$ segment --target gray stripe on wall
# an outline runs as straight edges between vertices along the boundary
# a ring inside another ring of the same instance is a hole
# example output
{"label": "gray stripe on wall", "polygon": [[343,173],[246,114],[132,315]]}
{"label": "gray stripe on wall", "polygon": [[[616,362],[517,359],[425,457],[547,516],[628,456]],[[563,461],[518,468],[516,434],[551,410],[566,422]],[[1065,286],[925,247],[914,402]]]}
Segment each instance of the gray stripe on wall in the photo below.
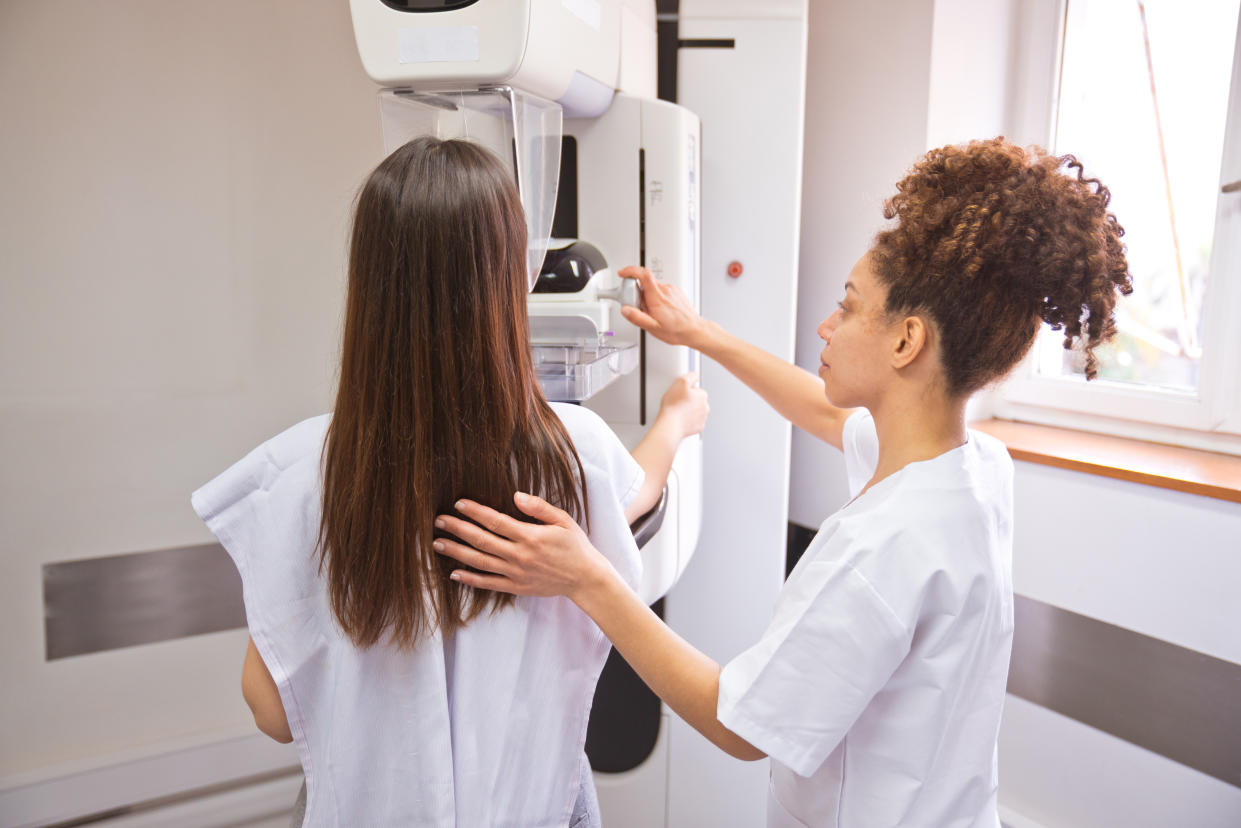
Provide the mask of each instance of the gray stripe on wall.
{"label": "gray stripe on wall", "polygon": [[246,624],[240,576],[224,549],[217,544],[193,546],[48,564],[43,565],[46,659],[50,660],[241,627]]}
{"label": "gray stripe on wall", "polygon": [[[215,543],[47,564],[42,567],[44,600],[46,661],[242,627],[246,624],[240,576],[223,547]],[[641,548],[660,527],[667,501],[666,489],[657,505],[634,524],[635,541]]]}
{"label": "gray stripe on wall", "polygon": [[1223,660],[1019,595],[1015,597],[1015,634],[1007,692],[1241,788],[1241,665]]}

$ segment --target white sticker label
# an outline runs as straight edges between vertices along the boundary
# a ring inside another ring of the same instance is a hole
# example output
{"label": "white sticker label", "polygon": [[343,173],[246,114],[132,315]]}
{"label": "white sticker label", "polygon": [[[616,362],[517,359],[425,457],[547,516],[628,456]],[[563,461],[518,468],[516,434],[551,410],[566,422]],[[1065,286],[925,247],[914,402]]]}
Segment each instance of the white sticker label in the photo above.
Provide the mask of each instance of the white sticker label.
{"label": "white sticker label", "polygon": [[598,0],[562,0],[562,5],[569,11],[588,25],[597,30],[601,27],[601,6]]}
{"label": "white sticker label", "polygon": [[446,27],[404,28],[398,30],[398,59],[401,64],[439,62],[477,62],[479,58],[478,26]]}

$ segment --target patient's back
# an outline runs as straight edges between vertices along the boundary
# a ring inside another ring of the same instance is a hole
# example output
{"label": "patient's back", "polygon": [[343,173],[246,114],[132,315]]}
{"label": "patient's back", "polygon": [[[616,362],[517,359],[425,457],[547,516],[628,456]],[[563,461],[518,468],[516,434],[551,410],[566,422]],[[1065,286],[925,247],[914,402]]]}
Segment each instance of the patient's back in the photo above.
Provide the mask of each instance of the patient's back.
{"label": "patient's back", "polygon": [[[567,824],[578,790],[589,705],[610,645],[597,627],[566,598],[516,598],[511,606],[483,614],[445,637],[437,631],[406,650],[382,642],[368,649],[357,648],[336,622],[315,554],[322,500],[321,457],[329,416],[306,420],[267,442],[194,494],[193,505],[234,559],[242,576],[250,634],[278,686],[307,780],[306,825],[561,826]],[[591,540],[632,585],[638,582],[641,564],[623,510],[642,484],[642,470],[597,415],[579,406],[553,404],[580,456],[584,470]]]}

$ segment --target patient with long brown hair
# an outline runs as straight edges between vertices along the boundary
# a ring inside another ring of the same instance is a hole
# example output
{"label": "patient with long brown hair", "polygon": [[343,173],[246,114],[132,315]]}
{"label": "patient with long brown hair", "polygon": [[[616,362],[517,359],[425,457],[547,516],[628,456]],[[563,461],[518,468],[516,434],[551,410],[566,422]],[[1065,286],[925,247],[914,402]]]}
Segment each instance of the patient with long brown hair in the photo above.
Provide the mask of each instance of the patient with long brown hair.
{"label": "patient with long brown hair", "polygon": [[243,693],[261,730],[281,742],[296,742],[306,781],[303,825],[598,826],[599,821],[583,747],[590,703],[609,645],[594,623],[567,599],[537,600],[476,591],[448,578],[455,565],[435,554],[436,517],[463,496],[516,516],[514,492],[537,492],[587,525],[591,540],[633,584],[642,568],[629,524],[657,503],[680,440],[703,429],[707,414],[706,395],[688,374],[669,387],[651,429],[631,454],[596,414],[579,406],[547,403],[538,385],[529,348],[525,221],[512,178],[495,156],[471,142],[423,137],[400,147],[369,176],[357,199],[351,243],[339,389],[333,413],[307,420],[272,438],[192,496],[195,509],[233,558],[243,579],[250,643],[243,670]]}

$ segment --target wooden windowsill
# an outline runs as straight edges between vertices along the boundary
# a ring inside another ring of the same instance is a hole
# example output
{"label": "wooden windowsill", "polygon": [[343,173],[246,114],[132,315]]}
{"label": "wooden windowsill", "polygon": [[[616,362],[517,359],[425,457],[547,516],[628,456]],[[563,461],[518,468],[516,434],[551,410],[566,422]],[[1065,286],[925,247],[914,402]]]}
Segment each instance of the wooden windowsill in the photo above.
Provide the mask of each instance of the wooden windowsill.
{"label": "wooden windowsill", "polygon": [[971,423],[971,427],[994,436],[1005,443],[1014,459],[1083,472],[1241,503],[1241,457],[1047,426],[991,419]]}

